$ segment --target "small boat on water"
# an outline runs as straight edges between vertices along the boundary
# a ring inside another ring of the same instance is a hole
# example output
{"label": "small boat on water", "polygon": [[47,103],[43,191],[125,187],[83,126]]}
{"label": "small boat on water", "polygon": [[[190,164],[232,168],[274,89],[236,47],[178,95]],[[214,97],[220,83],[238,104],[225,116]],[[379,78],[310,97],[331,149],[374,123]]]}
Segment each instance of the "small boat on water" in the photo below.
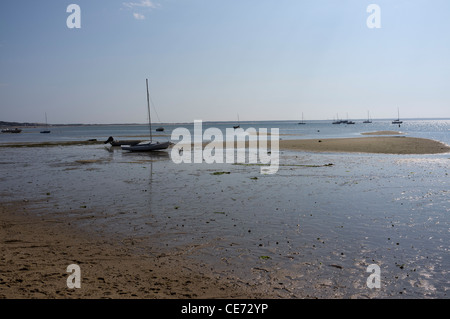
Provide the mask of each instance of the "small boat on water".
{"label": "small boat on water", "polygon": [[348,112],[347,114],[347,120],[341,121],[345,124],[355,124],[355,122],[348,119]]}
{"label": "small boat on water", "polygon": [[371,119],[370,121],[369,110],[368,112],[368,116],[367,120],[363,121],[363,123],[372,123]]}
{"label": "small boat on water", "polygon": [[237,115],[238,119],[238,125],[233,126],[234,129],[236,129],[240,128],[239,114]]}
{"label": "small boat on water", "polygon": [[21,133],[22,131],[21,129],[17,128],[12,129],[8,128],[4,129],[2,129],[1,132],[4,133]]}
{"label": "small boat on water", "polygon": [[150,100],[148,86],[148,79],[146,79],[147,97],[147,105],[148,111],[149,125],[150,141],[148,142],[142,142],[132,145],[131,144],[125,145],[121,145],[122,150],[124,150],[132,152],[140,152],[157,151],[166,149],[173,144],[169,141],[165,142],[153,142],[152,139],[151,117],[150,108]]}
{"label": "small boat on water", "polygon": [[333,121],[332,124],[341,124],[344,122],[341,120],[339,120],[339,117],[337,113],[336,120]]}
{"label": "small boat on water", "polygon": [[47,115],[45,112],[46,125],[46,129],[42,131],[39,132],[42,133],[47,134],[52,132],[48,129]]}
{"label": "small boat on water", "polygon": [[164,130],[164,128],[163,127],[159,127],[155,130],[159,132],[165,131]]}
{"label": "small boat on water", "polygon": [[400,120],[399,115],[399,108],[398,110],[398,119],[397,120],[393,120],[392,123],[393,124],[401,124],[404,122]]}
{"label": "small boat on water", "polygon": [[303,116],[303,111],[302,114],[302,118],[301,122],[297,123],[301,125],[306,124],[304,121]]}

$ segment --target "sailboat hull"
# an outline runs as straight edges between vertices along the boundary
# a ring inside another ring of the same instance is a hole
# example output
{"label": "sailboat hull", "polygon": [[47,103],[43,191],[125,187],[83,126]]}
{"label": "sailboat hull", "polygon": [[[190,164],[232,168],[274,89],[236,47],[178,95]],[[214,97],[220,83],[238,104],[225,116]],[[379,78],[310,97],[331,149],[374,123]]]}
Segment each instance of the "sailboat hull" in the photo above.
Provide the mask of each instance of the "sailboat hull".
{"label": "sailboat hull", "polygon": [[163,143],[155,142],[144,143],[133,145],[125,145],[121,146],[122,150],[124,150],[134,152],[143,152],[156,151],[166,149],[172,144],[168,141]]}

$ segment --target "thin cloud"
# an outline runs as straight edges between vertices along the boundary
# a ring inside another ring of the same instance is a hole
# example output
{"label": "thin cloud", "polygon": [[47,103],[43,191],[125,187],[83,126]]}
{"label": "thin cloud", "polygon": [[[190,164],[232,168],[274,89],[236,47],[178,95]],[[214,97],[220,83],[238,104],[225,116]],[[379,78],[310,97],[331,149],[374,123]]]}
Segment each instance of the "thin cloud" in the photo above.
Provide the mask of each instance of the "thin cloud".
{"label": "thin cloud", "polygon": [[133,17],[137,20],[144,20],[145,18],[145,16],[139,13],[133,13]]}
{"label": "thin cloud", "polygon": [[132,9],[138,7],[146,8],[150,8],[153,9],[158,7],[160,5],[156,4],[150,0],[142,0],[139,2],[123,2],[123,5],[128,8]]}
{"label": "thin cloud", "polygon": [[123,2],[123,7],[129,10],[134,10],[133,15],[134,19],[139,20],[144,20],[145,18],[144,14],[140,12],[135,12],[138,11],[147,11],[158,8],[160,5],[150,0],[141,0],[138,2]]}

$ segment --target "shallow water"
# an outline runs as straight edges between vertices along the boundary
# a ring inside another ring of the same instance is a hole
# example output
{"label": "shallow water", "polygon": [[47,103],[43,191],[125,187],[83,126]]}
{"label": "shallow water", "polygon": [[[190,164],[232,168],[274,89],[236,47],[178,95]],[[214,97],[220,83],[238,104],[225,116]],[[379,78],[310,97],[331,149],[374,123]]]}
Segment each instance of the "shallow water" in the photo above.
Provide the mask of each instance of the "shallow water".
{"label": "shallow water", "polygon": [[[76,225],[135,245],[136,249],[149,254],[176,253],[186,257],[186,268],[191,261],[203,263],[205,269],[226,280],[241,281],[275,290],[282,298],[309,297],[382,298],[447,298],[450,287],[450,269],[449,246],[450,239],[449,154],[411,156],[292,152],[281,152],[279,172],[273,175],[260,174],[260,167],[251,165],[215,164],[174,164],[168,156],[128,153],[98,145],[79,146],[20,148],[2,148],[0,154],[0,193],[2,201],[26,201],[39,213],[61,218],[68,215],[76,219]],[[366,270],[371,263],[381,268],[381,288],[368,289],[366,282],[369,275]],[[216,171],[230,174],[213,175]]]}
{"label": "shallow water", "polygon": [[[405,120],[401,126],[391,124],[391,120],[375,120],[371,123],[365,125],[361,120],[352,125],[334,125],[329,121],[307,121],[307,125],[298,125],[298,121],[250,121],[239,123],[242,129],[254,128],[259,131],[264,128],[270,133],[272,128],[279,128],[280,139],[323,138],[360,137],[362,132],[390,131],[400,131],[408,136],[435,139],[450,145],[450,119],[424,119],[422,120]],[[91,125],[89,126],[68,126],[50,127],[51,134],[40,134],[41,128],[23,128],[23,132],[19,134],[0,134],[0,144],[9,143],[64,141],[74,141],[93,139],[104,141],[110,136],[119,139],[149,139],[149,125]],[[178,128],[188,128],[194,137],[194,123],[174,123],[153,125],[153,139],[158,140],[166,140],[170,139],[173,131]],[[211,127],[220,129],[225,137],[227,130],[237,123],[225,122],[202,122],[203,131]],[[163,125],[165,132],[156,132],[155,128]]]}

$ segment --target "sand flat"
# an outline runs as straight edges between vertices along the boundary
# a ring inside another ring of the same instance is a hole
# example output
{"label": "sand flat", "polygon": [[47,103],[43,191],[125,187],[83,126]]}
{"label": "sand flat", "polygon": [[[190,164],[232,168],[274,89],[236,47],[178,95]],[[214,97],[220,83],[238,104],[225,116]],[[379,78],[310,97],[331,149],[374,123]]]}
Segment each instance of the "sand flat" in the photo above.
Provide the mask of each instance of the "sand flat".
{"label": "sand flat", "polygon": [[[90,232],[85,232],[72,226],[77,222],[67,216],[63,219],[55,218],[37,217],[34,211],[19,203],[2,203],[0,207],[0,244],[2,248],[0,276],[0,298],[17,299],[44,298],[79,298],[83,299],[114,298],[146,298],[157,299],[178,298],[260,298],[267,295],[243,284],[217,279],[199,265],[187,261],[182,254],[165,254],[145,255],[136,253],[134,244],[139,242],[136,238],[126,241],[116,241],[98,236]],[[67,271],[67,265],[76,264],[81,268],[81,288],[67,288],[67,278],[71,275]]]}
{"label": "sand flat", "polygon": [[450,152],[450,147],[447,145],[438,141],[421,138],[405,137],[372,137],[350,138],[322,139],[288,140],[280,140],[280,149],[300,151],[327,152],[347,152],[370,153],[395,154],[434,154]]}

